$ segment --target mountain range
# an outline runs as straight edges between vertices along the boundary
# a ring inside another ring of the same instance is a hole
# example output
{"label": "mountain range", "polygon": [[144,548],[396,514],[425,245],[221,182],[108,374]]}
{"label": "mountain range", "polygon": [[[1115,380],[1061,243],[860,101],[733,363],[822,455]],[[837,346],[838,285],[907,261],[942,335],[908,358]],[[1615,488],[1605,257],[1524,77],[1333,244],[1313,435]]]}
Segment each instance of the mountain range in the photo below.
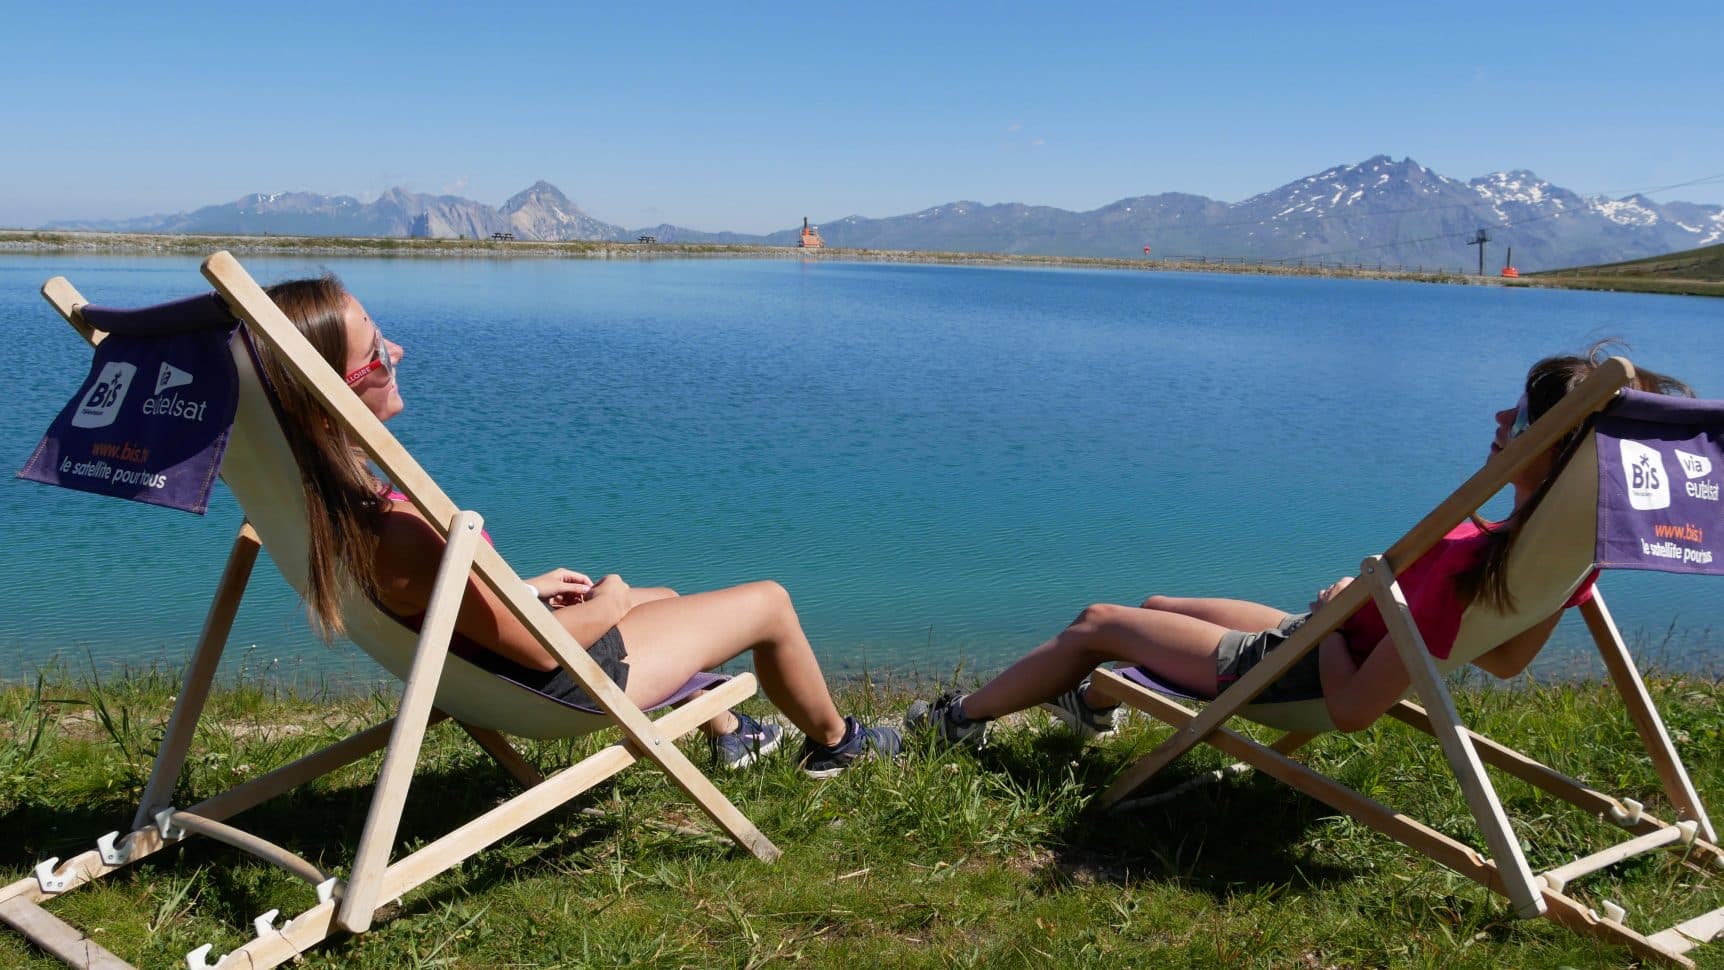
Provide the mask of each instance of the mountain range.
{"label": "mountain range", "polygon": [[[1578,195],[1523,170],[1494,173],[1464,182],[1437,174],[1414,161],[1379,155],[1355,164],[1334,167],[1234,204],[1175,192],[1126,198],[1086,213],[1014,203],[954,202],[908,214],[875,219],[852,215],[819,226],[829,247],[1139,258],[1147,245],[1155,255],[1257,260],[1293,260],[1477,269],[1477,252],[1467,244],[1483,228],[1491,238],[1486,267],[1496,266],[1510,246],[1518,269],[1529,270],[1626,260],[1724,241],[1724,206],[1655,201],[1638,194],[1617,198]],[[667,224],[630,230],[592,218],[549,182],[539,181],[496,208],[457,196],[418,194],[394,187],[369,204],[352,197],[297,192],[254,195],[184,213],[128,219],[54,222],[43,228],[159,233],[477,238],[508,232],[521,241],[630,241],[647,234],[662,242],[796,246],[801,226],[763,235],[699,231]]]}

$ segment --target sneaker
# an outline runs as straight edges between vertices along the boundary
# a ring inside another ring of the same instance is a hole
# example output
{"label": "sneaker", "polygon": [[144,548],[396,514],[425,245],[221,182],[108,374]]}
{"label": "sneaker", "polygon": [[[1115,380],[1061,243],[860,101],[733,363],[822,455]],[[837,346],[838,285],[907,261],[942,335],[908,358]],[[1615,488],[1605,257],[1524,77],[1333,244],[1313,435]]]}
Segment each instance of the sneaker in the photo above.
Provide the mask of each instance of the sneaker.
{"label": "sneaker", "polygon": [[932,732],[947,746],[964,746],[977,750],[985,744],[988,721],[965,719],[961,713],[961,701],[965,695],[953,691],[941,695],[932,702],[917,700],[910,705],[905,716],[906,730],[913,734]]}
{"label": "sneaker", "polygon": [[1092,682],[1087,678],[1077,686],[1040,705],[1042,709],[1054,714],[1071,730],[1081,738],[1086,739],[1111,736],[1116,732],[1123,710],[1120,706],[1098,709],[1090,707],[1083,697]]}
{"label": "sneaker", "polygon": [[783,729],[777,724],[761,722],[743,712],[733,712],[738,722],[737,728],[729,733],[709,738],[714,761],[723,768],[735,770],[750,766],[779,747],[783,739]]}
{"label": "sneaker", "polygon": [[834,748],[829,748],[808,738],[804,739],[801,757],[802,770],[811,777],[822,779],[840,774],[858,761],[873,755],[895,757],[902,748],[902,740],[899,730],[885,726],[863,726],[854,716],[845,716],[846,740]]}

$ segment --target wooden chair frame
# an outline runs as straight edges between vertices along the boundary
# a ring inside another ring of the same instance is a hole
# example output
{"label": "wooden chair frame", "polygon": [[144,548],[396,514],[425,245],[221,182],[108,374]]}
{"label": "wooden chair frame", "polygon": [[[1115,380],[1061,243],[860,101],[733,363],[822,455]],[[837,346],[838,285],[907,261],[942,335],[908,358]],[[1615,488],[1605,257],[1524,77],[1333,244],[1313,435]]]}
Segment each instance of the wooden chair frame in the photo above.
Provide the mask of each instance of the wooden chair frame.
{"label": "wooden chair frame", "polygon": [[[1599,591],[1580,609],[1676,814],[1672,821],[1656,818],[1636,801],[1610,796],[1465,727],[1412,615],[1396,577],[1451,530],[1509,484],[1521,469],[1610,402],[1635,376],[1631,363],[1613,358],[1478,472],[1386,552],[1363,560],[1360,576],[1260,663],[1198,712],[1107,669],[1096,672],[1095,685],[1105,693],[1175,728],[1173,735],[1126,769],[1098,799],[1098,809],[1112,810],[1157,800],[1173,793],[1127,802],[1126,797],[1201,742],[1239,761],[1204,778],[1217,779],[1256,768],[1508,898],[1521,917],[1546,916],[1563,925],[1627,947],[1639,956],[1692,968],[1687,952],[1724,931],[1724,907],[1647,936],[1624,925],[1625,911],[1607,900],[1603,916],[1564,892],[1570,881],[1659,847],[1685,847],[1694,857],[1724,869],[1724,850]],[[1471,847],[1315,771],[1290,756],[1318,735],[1289,731],[1265,746],[1225,724],[1368,601],[1375,603],[1411,678],[1410,694],[1423,703],[1401,700],[1388,714],[1437,738],[1491,855],[1486,858]],[[1548,793],[1615,822],[1635,838],[1535,876],[1484,767],[1487,763]]]}
{"label": "wooden chair frame", "polygon": [[[384,900],[394,900],[643,759],[657,766],[737,843],[765,862],[780,852],[677,747],[674,740],[755,693],[755,677],[740,675],[654,720],[633,703],[536,600],[510,566],[481,537],[481,517],[457,507],[351,392],[231,255],[221,251],[204,262],[203,273],[244,323],[359,441],[373,461],[447,541],[397,713],[393,718],[181,811],[169,804],[262,541],[248,522],[240,527],[183,683],[149,780],[128,834],[108,833],[96,847],[64,863],[49,858],[31,875],[0,889],[0,919],[72,967],[128,966],[81,932],[49,913],[42,903],[155,853],[193,833],[217,839],[281,867],[316,887],[318,902],[278,928],[273,911],[254,921],[254,939],[211,963],[208,944],[186,955],[189,968],[272,968],[341,931],[364,933]],[[460,726],[526,790],[400,860],[389,861],[426,729],[447,717],[433,705],[461,600],[470,575],[484,582],[603,710],[623,738],[581,761],[545,778],[497,731],[464,723]],[[277,845],[226,824],[225,819],[381,749],[385,754],[349,875],[341,881]],[[81,317],[86,300],[63,278],[54,278],[42,293],[84,338],[95,345],[105,337]]]}

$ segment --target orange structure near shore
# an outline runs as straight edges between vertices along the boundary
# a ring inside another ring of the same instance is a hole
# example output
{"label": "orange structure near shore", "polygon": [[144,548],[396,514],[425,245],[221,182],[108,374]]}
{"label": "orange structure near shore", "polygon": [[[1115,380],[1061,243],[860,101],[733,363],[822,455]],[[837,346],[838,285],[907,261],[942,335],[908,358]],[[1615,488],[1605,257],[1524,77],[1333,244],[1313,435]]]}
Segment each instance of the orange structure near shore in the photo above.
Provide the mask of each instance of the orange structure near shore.
{"label": "orange structure near shore", "polygon": [[806,216],[799,243],[799,248],[824,248],[824,242],[818,232],[818,228],[810,225]]}

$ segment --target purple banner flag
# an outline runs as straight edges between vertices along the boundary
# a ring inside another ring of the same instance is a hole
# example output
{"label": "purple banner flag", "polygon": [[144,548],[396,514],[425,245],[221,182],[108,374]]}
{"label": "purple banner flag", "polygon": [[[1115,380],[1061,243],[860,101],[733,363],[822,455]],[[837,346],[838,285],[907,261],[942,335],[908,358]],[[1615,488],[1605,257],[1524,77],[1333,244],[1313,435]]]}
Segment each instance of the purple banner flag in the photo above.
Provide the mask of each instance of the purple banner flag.
{"label": "purple banner flag", "polygon": [[[170,306],[185,308],[174,320],[172,332],[128,333],[117,327],[97,347],[89,375],[79,391],[58,416],[17,476],[27,480],[204,514],[237,408],[237,378],[229,346],[235,324],[224,309],[218,317],[208,312],[211,296]],[[151,323],[143,311],[113,315],[117,322]],[[84,315],[95,326],[106,329],[95,308],[87,308]]]}
{"label": "purple banner flag", "polygon": [[1596,427],[1599,468],[1597,562],[1600,567],[1724,575],[1724,507],[1719,488],[1724,478],[1724,401],[1708,401],[1626,392],[1620,402],[1599,416]]}

